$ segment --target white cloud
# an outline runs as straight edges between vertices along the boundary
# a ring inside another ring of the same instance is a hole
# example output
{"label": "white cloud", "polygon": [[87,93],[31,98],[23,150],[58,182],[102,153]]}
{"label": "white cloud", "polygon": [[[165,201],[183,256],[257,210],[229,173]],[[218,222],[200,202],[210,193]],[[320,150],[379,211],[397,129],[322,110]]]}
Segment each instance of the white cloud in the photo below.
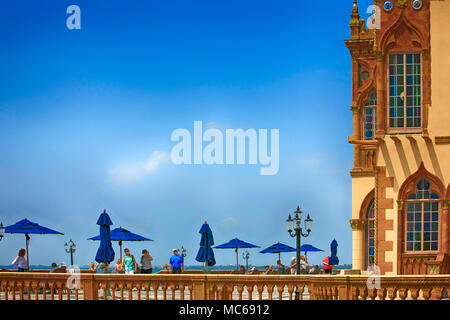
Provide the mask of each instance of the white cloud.
{"label": "white cloud", "polygon": [[235,218],[231,217],[230,217],[223,219],[221,222],[222,224],[227,225],[237,225],[238,223],[238,222]]}
{"label": "white cloud", "polygon": [[170,157],[169,153],[161,151],[154,151],[150,156],[147,161],[143,162],[139,162],[132,164],[123,164],[116,167],[112,169],[109,173],[109,179],[113,182],[117,183],[124,182],[130,182],[140,178],[145,175],[154,172],[160,165],[169,161]]}

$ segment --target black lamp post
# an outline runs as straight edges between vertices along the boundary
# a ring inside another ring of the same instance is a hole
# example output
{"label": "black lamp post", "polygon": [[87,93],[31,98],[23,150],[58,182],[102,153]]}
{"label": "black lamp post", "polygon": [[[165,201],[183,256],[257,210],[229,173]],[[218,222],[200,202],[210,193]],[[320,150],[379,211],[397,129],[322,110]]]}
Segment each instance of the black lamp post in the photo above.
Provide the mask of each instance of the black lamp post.
{"label": "black lamp post", "polygon": [[71,239],[68,244],[67,241],[64,246],[65,248],[66,253],[70,253],[71,259],[71,266],[73,266],[73,253],[75,253],[76,249],[76,247],[75,243]]}
{"label": "black lamp post", "polygon": [[245,258],[246,262],[246,269],[247,271],[249,267],[248,262],[248,261],[250,257],[250,253],[246,250],[247,251],[243,252],[242,256],[244,260]]}
{"label": "black lamp post", "polygon": [[5,233],[5,229],[2,222],[1,224],[0,222],[0,242],[3,238]]}
{"label": "black lamp post", "polygon": [[[311,231],[312,227],[312,220],[308,213],[307,219],[304,221],[305,225],[306,234],[304,234],[301,226],[303,213],[298,206],[295,212],[295,216],[293,219],[290,214],[286,222],[286,226],[287,230],[291,237],[296,237],[296,266],[297,276],[300,272],[301,237],[308,237]],[[299,292],[297,291],[295,295],[295,299],[299,301]]]}
{"label": "black lamp post", "polygon": [[183,259],[187,256],[187,251],[183,246],[180,251],[179,249],[179,253],[180,252]]}

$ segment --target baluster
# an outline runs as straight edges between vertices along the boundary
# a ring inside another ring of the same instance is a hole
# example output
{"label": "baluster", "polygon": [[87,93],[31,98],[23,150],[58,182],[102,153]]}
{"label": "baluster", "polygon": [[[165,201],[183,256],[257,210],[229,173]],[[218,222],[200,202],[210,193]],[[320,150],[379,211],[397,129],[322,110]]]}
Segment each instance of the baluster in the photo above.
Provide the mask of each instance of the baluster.
{"label": "baluster", "polygon": [[297,285],[297,289],[299,294],[299,300],[303,300],[304,286],[305,285]]}
{"label": "baluster", "polygon": [[12,294],[12,300],[16,300],[16,281],[13,281],[12,283],[11,281],[10,290]]}
{"label": "baluster", "polygon": [[124,298],[124,283],[122,282],[121,281],[118,285],[118,287],[120,291],[120,298],[123,302]]}
{"label": "baluster", "polygon": [[58,294],[58,298],[59,300],[63,300],[63,284],[60,280],[58,283],[57,281]]}
{"label": "baluster", "polygon": [[253,295],[254,285],[252,284],[246,286],[248,292],[249,298],[248,298],[250,301],[253,300]]}
{"label": "baluster", "polygon": [[360,291],[359,293],[359,288],[357,287],[353,287],[352,290],[352,300],[357,300],[359,299]]}
{"label": "baluster", "polygon": [[441,300],[443,296],[444,287],[436,287],[438,288],[433,288],[431,296],[432,301],[433,300]]}
{"label": "baluster", "polygon": [[[9,299],[9,282],[5,282],[4,290],[5,292],[5,300],[8,301]],[[22,296],[21,300],[23,300],[23,293]]]}
{"label": "baluster", "polygon": [[279,301],[283,300],[283,296],[284,286],[283,284],[277,284],[278,300],[281,300]]}
{"label": "baluster", "polygon": [[128,300],[133,300],[133,284],[131,282],[127,282],[126,285],[128,296]]}
{"label": "baluster", "polygon": [[399,297],[402,300],[406,300],[406,299],[408,295],[408,289],[406,288],[400,288],[402,289],[398,289]]}
{"label": "baluster", "polygon": [[373,288],[372,288],[368,290],[369,296],[371,300],[375,300],[377,296],[377,289]]}
{"label": "baluster", "polygon": [[367,300],[368,295],[368,291],[366,287],[363,287],[359,289],[360,297],[361,295],[362,300]]}
{"label": "baluster", "polygon": [[141,283],[137,282],[135,286],[137,290],[137,300],[141,300]]}
{"label": "baluster", "polygon": [[424,299],[426,300],[430,300],[432,292],[432,289],[430,288],[424,288],[426,289],[422,289],[422,294]]}
{"label": "baluster", "polygon": [[33,281],[32,283],[31,281],[31,286],[35,294],[35,300],[39,300],[39,282]]}
{"label": "baluster", "polygon": [[29,300],[31,300],[31,292],[30,281],[24,281],[24,286],[26,293],[28,301]]}
{"label": "baluster", "polygon": [[219,284],[216,286],[217,294],[217,298],[215,299],[220,300],[224,300],[224,296],[223,292],[224,290],[224,286],[223,284]]}
{"label": "baluster", "polygon": [[335,300],[339,300],[339,294],[338,289],[337,287],[333,287],[332,290],[332,299]]}
{"label": "baluster", "polygon": [[81,288],[78,288],[78,285],[75,281],[74,286],[75,300],[77,300],[78,302],[79,298],[79,289]]}
{"label": "baluster", "polygon": [[289,300],[292,300],[293,299],[294,285],[292,284],[288,284],[288,290],[289,296]]}
{"label": "baluster", "polygon": [[388,296],[390,300],[395,300],[397,296],[397,291],[399,291],[395,288],[388,288]]}
{"label": "baluster", "polygon": [[244,286],[242,285],[238,285],[237,289],[238,293],[238,300],[243,300],[243,294]]}
{"label": "baluster", "polygon": [[163,291],[163,300],[167,300],[167,284],[165,283],[161,285],[161,287]]}
{"label": "baluster", "polygon": [[417,300],[419,296],[420,290],[421,289],[416,288],[412,288],[411,290],[410,288],[411,297],[413,300]]}
{"label": "baluster", "polygon": [[154,300],[158,300],[158,295],[159,283],[155,282],[152,282],[152,288],[154,292]]}
{"label": "baluster", "polygon": [[41,284],[42,286],[43,300],[47,300],[47,289],[48,283],[46,282],[42,282]]}
{"label": "baluster", "polygon": [[151,285],[150,283],[146,283],[144,289],[145,287],[145,298],[147,301],[150,300],[149,294]]}
{"label": "baluster", "polygon": [[381,288],[383,289],[378,289],[377,291],[377,295],[380,301],[381,300],[386,300],[387,292],[386,288]]}
{"label": "baluster", "polygon": [[193,292],[193,284],[189,284],[188,286],[189,294],[189,299],[192,300],[194,299]]}
{"label": "baluster", "polygon": [[226,293],[225,300],[233,300],[233,294],[235,286],[236,285],[232,284],[228,283],[230,284],[226,284]]}
{"label": "baluster", "polygon": [[259,300],[262,300],[262,293],[264,289],[265,286],[263,285],[257,285],[258,297]]}
{"label": "baluster", "polygon": [[185,285],[186,284],[182,283],[179,285],[180,295],[180,300],[185,300]]}
{"label": "baluster", "polygon": [[268,286],[267,284],[268,298],[269,300],[273,300],[273,294],[274,288],[274,284],[269,284]]}
{"label": "baluster", "polygon": [[54,282],[50,282],[49,285],[50,290],[51,300],[55,300],[54,294],[55,290],[55,284]]}
{"label": "baluster", "polygon": [[175,300],[176,290],[176,285],[174,283],[170,283],[169,286],[171,290],[171,300]]}

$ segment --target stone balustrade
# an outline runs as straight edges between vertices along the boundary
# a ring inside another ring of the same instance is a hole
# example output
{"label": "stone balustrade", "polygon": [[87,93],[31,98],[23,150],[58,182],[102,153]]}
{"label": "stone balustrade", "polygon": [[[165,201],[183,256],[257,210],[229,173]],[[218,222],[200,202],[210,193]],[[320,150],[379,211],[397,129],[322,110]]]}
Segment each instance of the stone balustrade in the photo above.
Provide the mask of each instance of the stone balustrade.
{"label": "stone balustrade", "polygon": [[[95,300],[100,299],[123,300],[286,300],[293,300],[298,290],[300,299],[319,300],[350,300],[367,299],[376,300],[395,299],[400,300],[411,299],[438,300],[447,298],[450,287],[450,275],[398,276],[379,276],[373,279],[373,286],[379,285],[379,290],[367,285],[369,275],[302,275],[298,276],[282,275],[181,274],[183,275],[161,274],[146,275],[98,274],[81,273],[77,275],[65,274],[24,272],[0,272],[0,300]],[[69,289],[67,279],[75,280]]]}

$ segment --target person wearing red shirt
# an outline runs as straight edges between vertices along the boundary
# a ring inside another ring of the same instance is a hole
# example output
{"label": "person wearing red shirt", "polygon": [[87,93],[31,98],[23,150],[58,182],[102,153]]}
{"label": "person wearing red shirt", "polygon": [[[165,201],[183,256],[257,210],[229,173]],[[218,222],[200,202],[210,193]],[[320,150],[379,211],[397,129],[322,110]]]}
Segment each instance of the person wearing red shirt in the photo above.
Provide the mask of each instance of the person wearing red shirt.
{"label": "person wearing red shirt", "polygon": [[327,255],[325,259],[323,261],[324,268],[324,272],[327,274],[331,274],[333,267],[333,266],[329,264],[329,256]]}

